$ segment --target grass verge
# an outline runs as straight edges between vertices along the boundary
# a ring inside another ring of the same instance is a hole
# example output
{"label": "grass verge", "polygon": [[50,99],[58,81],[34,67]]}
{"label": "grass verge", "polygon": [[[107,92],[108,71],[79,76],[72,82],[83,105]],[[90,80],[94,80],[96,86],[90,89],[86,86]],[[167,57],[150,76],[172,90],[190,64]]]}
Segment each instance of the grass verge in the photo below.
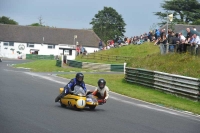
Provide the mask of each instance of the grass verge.
{"label": "grass verge", "polygon": [[70,67],[65,65],[64,67],[60,67],[56,66],[56,60],[36,60],[31,62],[20,64],[15,64],[14,66],[15,68],[19,67],[30,68],[32,71],[37,72],[55,72],[62,71],[66,72],[75,71],[91,71],[91,70],[79,68]]}

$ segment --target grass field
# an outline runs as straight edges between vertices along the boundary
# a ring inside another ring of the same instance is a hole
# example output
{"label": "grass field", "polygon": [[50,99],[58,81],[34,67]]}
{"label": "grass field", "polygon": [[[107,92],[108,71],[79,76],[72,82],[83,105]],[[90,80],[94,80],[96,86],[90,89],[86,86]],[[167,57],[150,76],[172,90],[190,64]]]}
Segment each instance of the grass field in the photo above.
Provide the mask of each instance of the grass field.
{"label": "grass field", "polygon": [[13,67],[21,67],[30,68],[32,71],[37,72],[55,72],[62,71],[66,72],[75,71],[90,71],[92,70],[78,68],[70,67],[65,65],[64,67],[57,67],[56,64],[56,60],[36,60],[28,63],[20,64],[13,65],[15,66]]}

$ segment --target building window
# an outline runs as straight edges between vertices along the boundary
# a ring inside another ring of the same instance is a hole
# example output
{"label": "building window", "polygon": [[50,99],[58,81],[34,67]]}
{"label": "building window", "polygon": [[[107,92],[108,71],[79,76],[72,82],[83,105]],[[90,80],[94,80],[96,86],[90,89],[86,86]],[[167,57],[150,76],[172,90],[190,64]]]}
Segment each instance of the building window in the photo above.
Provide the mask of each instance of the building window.
{"label": "building window", "polygon": [[72,55],[72,50],[69,50],[69,55]]}
{"label": "building window", "polygon": [[55,45],[48,45],[48,49],[55,49]]}
{"label": "building window", "polygon": [[27,47],[34,48],[34,44],[32,43],[27,43]]}
{"label": "building window", "polygon": [[6,46],[14,46],[14,42],[4,42],[3,45]]}
{"label": "building window", "polygon": [[72,50],[64,50],[64,54],[68,55],[72,55]]}
{"label": "building window", "polygon": [[14,42],[9,42],[9,46],[14,46]]}
{"label": "building window", "polygon": [[64,54],[69,55],[69,50],[64,50]]}
{"label": "building window", "polygon": [[4,42],[4,44],[3,42],[4,46],[9,46],[9,42]]}

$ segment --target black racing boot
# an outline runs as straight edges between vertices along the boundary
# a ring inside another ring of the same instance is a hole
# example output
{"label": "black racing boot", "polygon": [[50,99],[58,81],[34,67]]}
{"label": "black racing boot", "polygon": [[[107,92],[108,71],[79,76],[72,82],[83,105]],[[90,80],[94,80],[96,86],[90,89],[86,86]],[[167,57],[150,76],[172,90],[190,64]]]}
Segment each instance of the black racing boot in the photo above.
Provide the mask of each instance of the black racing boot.
{"label": "black racing boot", "polygon": [[64,91],[56,97],[55,102],[57,102],[62,98],[65,96],[65,92]]}

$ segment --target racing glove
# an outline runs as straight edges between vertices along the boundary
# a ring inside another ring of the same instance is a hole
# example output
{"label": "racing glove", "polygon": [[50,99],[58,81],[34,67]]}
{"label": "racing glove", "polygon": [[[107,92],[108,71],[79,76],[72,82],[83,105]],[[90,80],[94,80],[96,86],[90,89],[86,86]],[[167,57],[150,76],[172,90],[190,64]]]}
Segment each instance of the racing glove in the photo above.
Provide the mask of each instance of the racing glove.
{"label": "racing glove", "polygon": [[103,99],[103,102],[106,103],[106,99]]}

